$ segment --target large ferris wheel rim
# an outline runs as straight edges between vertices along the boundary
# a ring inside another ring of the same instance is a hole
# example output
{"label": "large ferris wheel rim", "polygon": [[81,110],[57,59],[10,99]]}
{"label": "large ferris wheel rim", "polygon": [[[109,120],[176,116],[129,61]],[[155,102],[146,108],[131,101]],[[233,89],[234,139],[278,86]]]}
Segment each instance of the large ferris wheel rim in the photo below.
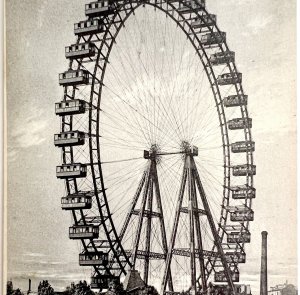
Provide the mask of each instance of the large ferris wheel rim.
{"label": "large ferris wheel rim", "polygon": [[[203,65],[211,86],[216,86],[218,90],[218,98],[222,98],[220,93],[218,84],[216,82],[216,77],[213,68],[208,62],[210,70],[213,75],[213,83],[210,78],[206,68],[197,48],[193,41],[191,36],[184,30],[183,26],[169,11],[164,9],[155,1],[155,3],[151,3],[150,1],[146,1],[142,3],[139,1],[132,1],[124,1],[124,5],[131,3],[136,3],[137,5],[136,7],[132,7],[132,9],[127,15],[123,23],[119,25],[120,30],[131,14],[140,6],[144,4],[147,4],[159,9],[164,12],[173,19],[186,35],[191,42],[196,51],[197,51]],[[224,160],[226,159],[224,150],[227,149],[228,155],[228,162],[230,162],[230,158],[229,145],[224,143],[224,136],[229,143],[228,137],[228,133],[226,124],[224,124],[225,133],[221,127],[223,146],[223,150]],[[220,116],[223,116],[225,118],[225,114],[224,109],[221,103],[216,105],[221,107],[221,113],[218,112],[219,120],[221,123]],[[172,3],[180,2],[184,4],[184,1],[170,1],[169,5],[172,7],[173,11],[177,9]],[[202,48],[202,52],[204,53],[207,60],[209,59],[206,53],[204,48],[201,44],[200,40],[197,38],[199,43]],[[237,69],[235,64],[233,61],[233,69],[230,68],[231,73],[233,72],[237,73]],[[229,50],[226,40],[218,45],[224,44],[227,50]],[[107,61],[110,54],[110,50],[105,58]],[[203,19],[203,15],[197,13],[197,16]],[[105,73],[105,67],[103,71],[103,76],[100,78],[104,79]],[[225,207],[224,202],[225,198],[223,198],[222,210]],[[204,7],[202,11],[209,15],[209,14]],[[220,31],[216,24],[214,25],[219,33]],[[224,178],[230,177],[229,172],[228,175],[225,175]],[[177,10],[176,12],[184,19],[184,18]],[[119,30],[114,37],[118,36]],[[241,94],[243,94],[242,86],[241,88]],[[227,211],[224,209],[224,211],[227,216]],[[185,3],[185,6],[189,7],[189,5]],[[188,29],[193,29],[190,25]],[[212,28],[208,27],[211,31],[212,33]],[[249,129],[249,133],[251,133],[250,128],[246,128]],[[226,166],[225,160],[223,165]],[[113,25],[113,20],[110,24]],[[101,104],[101,97],[99,101]],[[163,1],[159,2],[163,4]],[[166,4],[169,1],[165,1]],[[241,84],[240,82],[235,84]],[[221,216],[221,220],[225,220],[222,218]],[[222,232],[222,236],[225,234]],[[99,54],[101,51],[99,49]],[[237,88],[237,85],[234,86]],[[224,118],[225,123],[226,121]],[[101,166],[101,160],[100,163]]]}
{"label": "large ferris wheel rim", "polygon": [[[120,24],[113,39],[115,39],[126,21],[137,8],[144,4],[153,6],[164,12],[173,19],[187,36],[190,41],[197,52],[200,58],[211,86],[216,88],[218,91],[213,93],[218,108],[218,114],[221,130],[223,146],[224,168],[224,182],[228,181],[228,185],[224,185],[222,206],[220,222],[224,220],[224,226],[226,223],[228,211],[223,208],[229,204],[229,192],[228,188],[230,183],[230,153],[228,133],[226,122],[226,117],[219,88],[214,71],[213,66],[209,63],[209,58],[196,33],[188,23],[189,28],[194,34],[191,36],[184,28],[180,21],[173,16],[174,11],[187,23],[183,15],[178,12],[175,3],[182,3],[189,8],[189,5],[183,1],[180,0],[176,1],[153,1],[154,3],[150,1],[141,2],[137,1],[118,1],[119,4],[124,3],[119,8],[125,7],[127,4],[131,5],[131,10],[126,14],[126,18]],[[113,47],[114,41],[112,41],[105,59],[105,65],[102,70],[100,90],[98,94],[97,107],[97,119],[96,129],[94,131],[92,122],[93,116],[93,111],[92,107],[89,112],[89,133],[91,134],[96,131],[97,159],[96,165],[94,165],[93,152],[93,138],[89,136],[89,143],[91,167],[95,193],[100,216],[104,218],[102,206],[99,201],[100,197],[98,193],[99,189],[97,186],[95,167],[98,167],[99,174],[102,188],[101,192],[106,208],[107,212],[110,212],[109,203],[107,199],[102,171],[100,149],[101,145],[99,139],[100,107],[102,90],[108,58]],[[111,26],[115,26],[114,19],[119,16],[122,19],[117,11],[107,28],[98,51],[97,61],[96,61],[92,78],[91,94],[90,99],[90,104],[94,106],[94,95],[93,91],[97,76],[97,67],[101,53],[101,50],[110,35]],[[108,213],[113,234],[120,245],[116,247],[124,251],[113,222],[111,215]],[[112,240],[104,221],[103,226],[112,249],[115,249],[112,243]],[[237,73],[235,62],[227,65],[231,73]],[[247,153],[247,164],[253,164],[253,156],[251,151]],[[241,83],[235,83],[236,92],[243,94],[243,89]],[[251,139],[251,129],[244,126],[245,137]],[[241,106],[243,118],[248,118],[247,106]],[[224,52],[223,45],[229,50],[226,40],[218,44],[219,48]],[[253,175],[247,175],[247,184],[253,185]],[[203,56],[200,55],[199,50],[192,39],[196,39],[200,45]],[[160,6],[165,4],[172,7],[172,12]],[[223,241],[224,233],[219,225],[218,231]],[[196,12],[197,17],[203,20],[203,14]],[[209,15],[206,9],[203,8],[201,12]],[[215,23],[216,32],[221,32]],[[62,162],[66,163],[64,154]],[[73,212],[74,221],[76,222],[75,214]],[[209,30],[213,31],[212,27],[208,26]],[[78,69],[83,65],[78,63]],[[85,248],[85,241],[82,240],[83,245]],[[249,203],[251,208],[251,197]],[[204,63],[203,58],[208,62]],[[123,268],[123,273],[125,273],[125,268]],[[79,35],[78,42],[81,38]],[[212,75],[213,80],[209,76]],[[217,103],[217,99],[221,102]],[[248,221],[246,227],[248,228]],[[81,213],[84,219],[83,213]],[[125,251],[124,256],[126,257]],[[75,89],[74,94],[75,97]]]}

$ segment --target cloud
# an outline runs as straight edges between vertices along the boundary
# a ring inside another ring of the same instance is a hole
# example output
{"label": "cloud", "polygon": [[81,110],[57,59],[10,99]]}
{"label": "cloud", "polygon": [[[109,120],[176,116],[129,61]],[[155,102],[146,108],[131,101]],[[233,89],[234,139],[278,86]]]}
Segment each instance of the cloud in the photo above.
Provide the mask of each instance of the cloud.
{"label": "cloud", "polygon": [[8,158],[8,162],[15,162],[21,149],[25,149],[39,145],[46,141],[45,131],[48,125],[48,121],[44,117],[44,110],[33,107],[32,114],[27,117],[21,124],[19,123],[16,128],[13,129],[9,138]]}
{"label": "cloud", "polygon": [[46,265],[53,266],[60,265],[64,265],[68,263],[61,261],[56,261],[40,260],[29,259],[25,260],[27,259],[23,260],[26,264],[34,265],[38,267],[41,265],[44,267]]}
{"label": "cloud", "polygon": [[22,148],[30,148],[28,147],[39,145],[46,140],[45,135],[44,137],[43,132],[47,125],[47,121],[43,120],[44,119],[29,120],[27,119],[25,123],[23,125],[19,126],[17,130],[13,133],[13,137],[15,138],[17,145],[17,147]]}
{"label": "cloud", "polygon": [[267,16],[258,16],[258,15],[250,21],[247,26],[247,27],[251,29],[253,34],[257,34],[258,33],[265,28],[268,24],[272,22],[273,17],[271,15],[266,17]]}
{"label": "cloud", "polygon": [[253,4],[253,0],[230,0],[226,1],[222,1],[221,0],[220,5],[225,6],[227,7],[231,5],[244,6]]}
{"label": "cloud", "polygon": [[40,253],[27,252],[23,254],[23,258],[19,259],[15,259],[18,266],[16,270],[10,271],[9,275],[16,279],[27,279],[33,277],[39,279],[53,279],[61,281],[67,281],[73,279],[82,279],[83,275],[82,269],[77,269],[76,267],[78,263],[77,261],[71,262],[65,261],[63,260],[61,261],[49,259],[47,255]]}
{"label": "cloud", "polygon": [[31,252],[27,252],[23,254],[24,256],[37,257],[44,257],[47,255],[40,253]]}
{"label": "cloud", "polygon": [[[59,269],[61,265],[71,265],[72,263],[66,261],[62,261],[52,260],[46,255],[42,253],[31,252],[27,252],[23,254],[24,259],[23,257],[21,260],[21,261],[28,265],[37,269],[44,269],[48,266],[50,268],[56,267],[56,265]],[[19,260],[19,258],[15,258],[15,260]],[[77,260],[76,262],[74,260],[74,264],[75,263],[77,264]]]}

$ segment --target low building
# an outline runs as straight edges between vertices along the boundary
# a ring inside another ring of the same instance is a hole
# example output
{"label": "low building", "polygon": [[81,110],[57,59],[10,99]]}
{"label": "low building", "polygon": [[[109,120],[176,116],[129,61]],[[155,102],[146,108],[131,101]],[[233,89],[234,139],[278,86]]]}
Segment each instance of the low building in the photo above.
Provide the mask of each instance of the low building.
{"label": "low building", "polygon": [[268,291],[268,295],[297,295],[298,292],[297,291],[296,287],[292,284],[288,284],[287,280],[285,283],[280,285],[276,285],[275,287],[270,287],[270,290]]}

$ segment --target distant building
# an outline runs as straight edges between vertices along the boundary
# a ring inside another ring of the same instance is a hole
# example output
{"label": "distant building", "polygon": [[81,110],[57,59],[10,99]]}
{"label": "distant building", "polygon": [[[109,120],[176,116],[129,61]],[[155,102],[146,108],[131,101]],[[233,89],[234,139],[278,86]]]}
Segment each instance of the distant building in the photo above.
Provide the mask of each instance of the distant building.
{"label": "distant building", "polygon": [[276,285],[275,287],[270,287],[270,290],[268,291],[268,295],[297,295],[298,292],[295,286],[291,284],[288,284],[288,282],[285,283],[280,285]]}

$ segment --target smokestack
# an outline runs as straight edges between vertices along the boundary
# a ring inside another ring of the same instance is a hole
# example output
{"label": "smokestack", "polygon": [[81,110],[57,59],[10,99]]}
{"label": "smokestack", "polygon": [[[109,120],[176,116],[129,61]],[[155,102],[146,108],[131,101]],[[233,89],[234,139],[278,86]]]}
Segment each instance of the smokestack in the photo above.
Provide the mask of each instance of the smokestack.
{"label": "smokestack", "polygon": [[260,295],[267,295],[268,291],[267,271],[267,235],[268,235],[267,231],[262,231],[262,241],[261,260],[261,265],[260,284]]}
{"label": "smokestack", "polygon": [[27,294],[29,294],[31,291],[31,279],[29,279],[29,285]]}

